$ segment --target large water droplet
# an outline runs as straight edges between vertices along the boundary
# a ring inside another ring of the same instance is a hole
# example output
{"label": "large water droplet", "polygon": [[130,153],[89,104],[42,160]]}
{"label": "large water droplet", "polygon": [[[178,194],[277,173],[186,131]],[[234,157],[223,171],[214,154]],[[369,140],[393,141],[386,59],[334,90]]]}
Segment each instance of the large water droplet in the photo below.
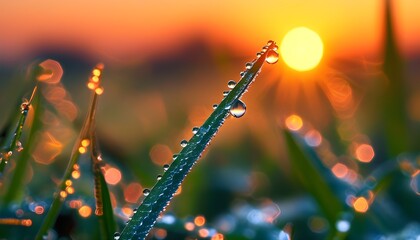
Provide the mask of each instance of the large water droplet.
{"label": "large water droplet", "polygon": [[277,62],[279,58],[279,54],[275,51],[273,50],[271,50],[267,53],[266,58],[266,62],[270,64],[273,64]]}
{"label": "large water droplet", "polygon": [[169,164],[164,164],[163,167],[164,171],[168,170],[169,168]]}
{"label": "large water droplet", "polygon": [[279,55],[276,51],[272,50],[270,50],[267,54],[266,58],[265,59],[266,62],[270,64],[276,63],[279,59]]}
{"label": "large water droplet", "polygon": [[148,196],[150,194],[150,190],[146,188],[146,189],[143,190],[143,194],[144,196]]}
{"label": "large water droplet", "polygon": [[254,65],[250,62],[246,63],[245,67],[246,65],[246,69],[252,69],[250,68]]}
{"label": "large water droplet", "polygon": [[238,118],[242,117],[245,114],[246,110],[246,105],[241,100],[237,100],[231,107],[230,110],[230,114],[235,117]]}
{"label": "large water droplet", "polygon": [[216,109],[218,105],[216,104],[215,104],[211,107],[214,109]]}
{"label": "large water droplet", "polygon": [[115,232],[113,238],[114,236],[114,240],[118,240],[120,238],[121,234],[119,232]]}
{"label": "large water droplet", "polygon": [[233,80],[229,80],[228,83],[228,88],[233,89],[236,85],[237,83]]}
{"label": "large water droplet", "polygon": [[184,140],[181,141],[180,144],[181,147],[186,147],[188,143],[188,141],[184,139]]}
{"label": "large water droplet", "polygon": [[195,134],[199,131],[199,127],[193,127],[192,129],[192,133]]}

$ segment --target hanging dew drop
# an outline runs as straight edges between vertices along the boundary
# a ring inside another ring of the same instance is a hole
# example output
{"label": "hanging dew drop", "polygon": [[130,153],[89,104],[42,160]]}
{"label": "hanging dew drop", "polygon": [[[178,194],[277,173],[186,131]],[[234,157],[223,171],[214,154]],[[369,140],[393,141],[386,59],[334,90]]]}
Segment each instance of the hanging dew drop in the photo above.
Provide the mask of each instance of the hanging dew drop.
{"label": "hanging dew drop", "polygon": [[230,109],[230,114],[236,118],[240,118],[241,117],[245,114],[246,110],[246,105],[241,100],[237,100],[232,106]]}
{"label": "hanging dew drop", "polygon": [[245,67],[246,65],[246,69],[252,69],[250,68],[254,65],[253,64],[249,62],[247,63],[246,63]]}
{"label": "hanging dew drop", "polygon": [[146,196],[148,196],[150,194],[150,190],[148,189],[144,189],[143,191],[143,195]]}
{"label": "hanging dew drop", "polygon": [[223,96],[227,96],[228,95],[230,91],[224,91],[223,94]]}
{"label": "hanging dew drop", "polygon": [[182,148],[183,147],[186,147],[188,143],[188,141],[184,139],[185,140],[182,140],[180,144]]}
{"label": "hanging dew drop", "polygon": [[233,89],[236,85],[237,83],[233,80],[229,80],[228,83],[228,88]]}
{"label": "hanging dew drop", "polygon": [[162,179],[162,175],[157,175],[157,179],[158,181]]}
{"label": "hanging dew drop", "polygon": [[192,133],[195,134],[197,134],[199,130],[199,128],[197,127],[193,127],[192,129]]}
{"label": "hanging dew drop", "polygon": [[214,109],[216,109],[218,105],[216,104],[215,104],[211,107]]}
{"label": "hanging dew drop", "polygon": [[259,52],[256,54],[257,56],[258,59],[261,55],[261,53]]}
{"label": "hanging dew drop", "polygon": [[120,239],[121,234],[119,232],[115,232],[113,238],[114,236],[114,240],[116,240]]}
{"label": "hanging dew drop", "polygon": [[172,157],[173,161],[174,160],[178,157],[178,154],[174,154]]}
{"label": "hanging dew drop", "polygon": [[163,165],[164,172],[165,170],[166,172],[169,168],[169,164],[167,164]]}
{"label": "hanging dew drop", "polygon": [[245,74],[245,72],[243,70],[241,73],[240,71],[240,75],[242,78]]}
{"label": "hanging dew drop", "polygon": [[279,54],[275,51],[273,50],[271,50],[267,53],[266,58],[266,62],[270,64],[273,64],[277,62],[279,58]]}

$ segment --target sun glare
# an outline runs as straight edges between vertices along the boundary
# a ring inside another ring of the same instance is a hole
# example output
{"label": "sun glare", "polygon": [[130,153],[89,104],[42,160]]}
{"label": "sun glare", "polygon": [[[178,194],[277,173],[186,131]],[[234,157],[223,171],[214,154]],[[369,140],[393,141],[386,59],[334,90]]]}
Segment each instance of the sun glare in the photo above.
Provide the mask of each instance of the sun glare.
{"label": "sun glare", "polygon": [[323,55],[323,44],[321,39],[319,35],[315,32],[305,27],[299,27],[291,30],[286,34],[281,43],[280,48],[280,52],[283,59],[286,64],[291,68],[298,71],[308,71],[314,69],[319,63]]}

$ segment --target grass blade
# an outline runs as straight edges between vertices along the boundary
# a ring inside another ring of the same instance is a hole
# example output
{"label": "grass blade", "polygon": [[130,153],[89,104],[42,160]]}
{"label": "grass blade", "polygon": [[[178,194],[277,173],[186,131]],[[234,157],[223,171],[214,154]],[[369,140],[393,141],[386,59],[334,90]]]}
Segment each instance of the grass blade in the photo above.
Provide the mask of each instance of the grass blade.
{"label": "grass blade", "polygon": [[5,149],[5,153],[0,157],[0,173],[3,173],[8,160],[11,156],[14,150],[18,147],[20,142],[19,141],[22,134],[23,127],[25,123],[31,104],[37,92],[37,85],[33,90],[31,97],[28,101],[24,100],[20,107],[20,116],[14,132],[13,137],[8,145]]}
{"label": "grass blade", "polygon": [[304,151],[293,136],[291,132],[284,130],[284,134],[287,147],[291,161],[292,168],[295,174],[308,192],[310,192],[317,202],[320,208],[329,222],[333,230],[335,230],[335,224],[343,210],[343,206],[340,201],[335,195],[331,188],[327,183],[327,181],[321,173],[322,171],[318,169],[316,165],[307,152]]}
{"label": "grass blade", "polygon": [[[197,131],[178,155],[174,161],[141,204],[136,212],[121,233],[120,239],[144,239],[155,223],[159,215],[169,203],[175,193],[193,166],[200,157],[202,153],[215,135],[230,113],[231,107],[238,102],[242,95],[244,94],[260,71],[268,55],[267,61],[273,63],[277,61],[278,55],[275,51],[278,47],[271,41],[263,49],[263,53],[244,74],[240,81],[221,102],[201,127]],[[275,58],[273,62],[273,54]]]}
{"label": "grass blade", "polygon": [[99,221],[101,230],[102,238],[105,239],[112,239],[113,235],[116,231],[116,227],[113,210],[112,206],[109,192],[107,184],[105,180],[101,166],[102,162],[101,156],[98,149],[98,144],[96,140],[96,134],[93,132],[91,136],[92,143],[91,154],[92,164],[94,176],[94,186],[95,184],[94,192],[96,203],[96,207],[95,214],[99,217]]}
{"label": "grass blade", "polygon": [[[3,199],[3,206],[5,207],[9,205],[13,201],[17,199],[19,195],[23,192],[23,184],[27,169],[28,164],[31,156],[31,147],[29,144],[34,142],[37,133],[41,126],[40,118],[39,116],[43,110],[42,109],[41,99],[38,95],[33,98],[32,105],[34,112],[34,121],[28,135],[27,142],[28,144],[23,149],[19,158],[16,162],[16,166],[13,172],[8,185],[7,186]],[[18,141],[17,138],[13,141]]]}
{"label": "grass blade", "polygon": [[76,165],[81,153],[80,148],[84,148],[84,153],[86,150],[82,143],[82,141],[89,138],[91,133],[94,122],[97,104],[98,96],[103,93],[103,89],[99,85],[99,79],[92,84],[91,85],[92,81],[90,80],[87,87],[95,91],[94,92],[89,111],[88,115],[84,123],[78,139],[74,145],[67,168],[55,193],[52,203],[40,229],[37,234],[35,239],[39,240],[43,239],[43,237],[47,232],[53,225],[56,220],[62,206],[67,196],[66,188],[67,186],[66,182],[70,179],[75,166]]}

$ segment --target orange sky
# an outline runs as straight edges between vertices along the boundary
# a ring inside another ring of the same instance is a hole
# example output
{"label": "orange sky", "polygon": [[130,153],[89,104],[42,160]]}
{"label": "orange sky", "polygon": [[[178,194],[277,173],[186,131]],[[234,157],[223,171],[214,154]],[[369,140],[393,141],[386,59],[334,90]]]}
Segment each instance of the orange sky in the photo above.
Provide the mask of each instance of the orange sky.
{"label": "orange sky", "polygon": [[[326,0],[313,1],[305,0],[223,1],[175,1],[171,0],[157,1],[125,0],[121,1],[101,0],[79,0],[67,1],[45,0],[21,0],[17,1],[1,1],[0,6],[0,61],[12,61],[31,56],[33,50],[40,46],[72,47],[91,55],[109,60],[141,59],[149,54],[158,54],[176,47],[179,43],[193,36],[202,35],[215,46],[230,46],[238,50],[257,49],[269,39],[273,39],[279,42],[287,31],[296,26],[306,26],[318,32],[325,41],[327,53],[342,56],[347,54],[366,55],[374,53],[379,49],[382,30],[382,20],[383,0],[356,0],[348,1]],[[394,0],[395,20],[399,40],[404,52],[420,52],[420,13],[420,2],[416,0]]]}

